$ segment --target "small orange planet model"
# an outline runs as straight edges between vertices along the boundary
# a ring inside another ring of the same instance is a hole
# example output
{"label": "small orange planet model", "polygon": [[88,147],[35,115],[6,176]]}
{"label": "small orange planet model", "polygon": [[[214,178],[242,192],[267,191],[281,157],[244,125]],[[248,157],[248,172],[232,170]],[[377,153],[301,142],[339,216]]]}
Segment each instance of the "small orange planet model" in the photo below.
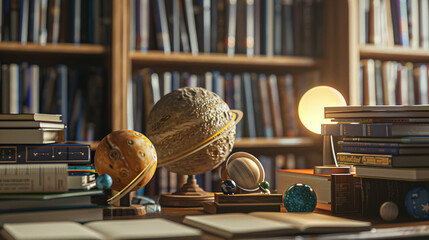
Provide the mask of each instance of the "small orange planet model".
{"label": "small orange planet model", "polygon": [[[122,190],[136,178],[140,176],[143,177],[138,184],[130,190],[134,191],[146,185],[153,176],[156,169],[157,157],[155,149],[150,140],[140,133],[132,130],[119,130],[108,134],[100,143],[97,148],[94,159],[96,170],[99,175],[104,174],[111,175],[113,182],[111,189],[118,191]],[[144,174],[141,173],[145,170]]]}

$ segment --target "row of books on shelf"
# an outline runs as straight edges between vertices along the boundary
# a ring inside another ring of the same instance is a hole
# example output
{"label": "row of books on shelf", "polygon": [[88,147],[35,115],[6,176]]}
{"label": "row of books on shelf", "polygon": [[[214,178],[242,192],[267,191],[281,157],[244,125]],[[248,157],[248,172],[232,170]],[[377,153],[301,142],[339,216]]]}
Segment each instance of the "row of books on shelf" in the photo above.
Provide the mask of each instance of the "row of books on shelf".
{"label": "row of books on shelf", "polygon": [[[71,67],[61,64],[56,66],[44,67],[24,62],[20,64],[2,64],[0,78],[2,96],[0,100],[2,113],[55,113],[62,114],[63,123],[66,123],[68,127],[66,133],[67,139],[72,140],[89,141],[102,138],[105,134],[107,128],[107,124],[104,117],[107,112],[106,108],[107,96],[107,83],[104,70],[100,68],[92,67],[88,69],[82,69]],[[97,89],[97,91],[91,91],[91,89]]]}
{"label": "row of books on shelf", "polygon": [[410,62],[405,63],[401,63],[393,61],[384,61],[369,59],[362,59],[360,66],[360,78],[362,93],[361,92],[362,105],[403,105],[428,104],[429,100],[428,89],[428,64],[414,64]]}
{"label": "row of books on shelf", "polygon": [[164,95],[179,87],[202,87],[214,92],[224,99],[231,109],[236,109],[244,111],[244,118],[237,126],[237,138],[248,137],[252,138],[259,137],[286,137],[297,136],[300,130],[297,118],[297,104],[295,100],[300,98],[303,93],[319,83],[319,74],[313,73],[293,76],[289,74],[281,75],[246,73],[239,74],[221,73],[216,71],[203,74],[195,74],[184,72],[169,72],[157,73],[149,69],[142,69],[134,74],[133,79],[130,83],[130,99],[133,115],[129,119],[134,119],[134,129],[144,132],[144,123],[153,105]]}
{"label": "row of books on shelf", "polygon": [[166,53],[175,52],[189,52],[195,55],[200,52],[209,53],[245,54],[249,56],[259,55],[322,56],[323,32],[321,26],[323,19],[323,6],[324,2],[320,0],[289,1],[276,0],[270,1],[254,0],[250,1],[246,0],[204,0],[200,1],[184,0],[161,0],[157,1],[141,0],[131,0],[130,9],[130,49],[143,51],[154,50],[162,50]]}
{"label": "row of books on shelf", "polygon": [[1,0],[0,4],[2,8],[0,8],[0,41],[8,41],[19,42],[22,44],[29,42],[42,45],[49,43],[73,43],[78,44],[82,43],[106,45],[110,43],[111,33],[111,25],[112,5],[111,0],[47,0]]}
{"label": "row of books on shelf", "polygon": [[[54,138],[47,141],[43,135],[47,132],[52,132],[64,137],[65,126],[61,121],[61,115],[51,114],[0,114],[0,219],[0,224],[17,222],[32,221],[62,220],[79,221],[102,220],[102,209],[93,201],[94,197],[103,195],[102,190],[94,190],[96,183],[96,172],[91,160],[91,147],[86,144],[70,144],[64,143],[64,138]],[[37,133],[41,133],[37,140],[34,136]]]}
{"label": "row of books on shelf", "polygon": [[429,49],[429,20],[428,16],[429,10],[429,2],[426,0],[373,0],[363,0],[359,2],[359,10],[360,44],[363,45],[370,43],[379,46],[390,46],[399,45],[405,47],[419,48]]}

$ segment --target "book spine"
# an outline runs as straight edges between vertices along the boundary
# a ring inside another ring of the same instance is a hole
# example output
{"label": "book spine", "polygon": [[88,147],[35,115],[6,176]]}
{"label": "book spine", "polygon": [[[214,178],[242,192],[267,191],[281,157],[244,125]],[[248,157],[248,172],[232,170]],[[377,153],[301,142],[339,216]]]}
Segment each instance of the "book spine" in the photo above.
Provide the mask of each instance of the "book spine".
{"label": "book spine", "polygon": [[185,6],[186,19],[188,27],[190,44],[191,51],[193,55],[198,55],[199,49],[197,35],[195,20],[194,15],[192,0],[185,0],[184,4],[185,2],[184,8]]}
{"label": "book spine", "polygon": [[337,160],[339,164],[343,164],[364,165],[379,166],[386,167],[392,167],[392,157],[387,155],[369,155],[359,154],[341,153],[337,153]]}
{"label": "book spine", "polygon": [[383,125],[359,124],[322,124],[322,135],[327,136],[344,136],[367,137],[372,136],[377,137],[388,137],[392,136],[392,126],[383,124]]}
{"label": "book spine", "polygon": [[91,164],[91,159],[90,155],[91,153],[89,145],[82,145],[72,144],[68,145],[64,144],[55,144],[53,145],[0,145],[0,164],[25,164],[52,163],[84,164]]}
{"label": "book spine", "polygon": [[237,8],[237,4],[236,0],[229,0],[228,9],[228,30],[226,42],[227,48],[227,52],[228,56],[232,56],[235,54],[236,36],[236,26]]}
{"label": "book spine", "polygon": [[376,154],[382,154],[395,155],[399,155],[400,153],[399,148],[388,148],[370,147],[366,147],[346,146],[341,146],[341,151],[346,152],[357,153]]}
{"label": "book spine", "polygon": [[331,210],[332,214],[355,213],[360,212],[361,208],[361,178],[356,178],[352,175],[333,174],[331,177]]}
{"label": "book spine", "polygon": [[64,192],[68,191],[67,178],[67,164],[33,164],[29,165],[25,164],[9,164],[5,165],[0,165],[0,193],[18,193],[41,192]]}

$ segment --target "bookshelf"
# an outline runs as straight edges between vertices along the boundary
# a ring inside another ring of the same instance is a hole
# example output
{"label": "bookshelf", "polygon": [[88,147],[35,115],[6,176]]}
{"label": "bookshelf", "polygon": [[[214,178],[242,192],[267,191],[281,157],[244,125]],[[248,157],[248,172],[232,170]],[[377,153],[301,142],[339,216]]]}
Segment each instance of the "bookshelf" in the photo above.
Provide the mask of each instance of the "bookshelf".
{"label": "bookshelf", "polygon": [[359,54],[361,59],[366,58],[371,58],[383,60],[407,61],[414,62],[429,62],[429,49],[405,48],[400,46],[388,47],[384,47],[369,45],[359,46]]}
{"label": "bookshelf", "polygon": [[[360,61],[366,59],[371,59],[385,61],[394,61],[404,65],[410,63],[414,65],[425,64],[429,63],[429,51],[427,47],[423,47],[422,41],[427,41],[427,39],[418,41],[417,46],[412,44],[412,36],[410,32],[407,36],[410,41],[410,46],[403,46],[397,43],[370,43],[366,42],[362,44],[360,38],[362,29],[360,29],[362,22],[360,18],[360,4],[364,3],[369,5],[369,1],[362,0],[358,1],[349,0],[347,1],[336,1],[336,7],[339,12],[336,17],[340,21],[336,26],[338,34],[338,40],[344,43],[340,47],[342,53],[335,54],[337,59],[341,59],[339,66],[343,71],[337,75],[336,81],[341,81],[341,79],[350,79],[343,84],[348,85],[348,91],[350,95],[349,99],[350,105],[360,105],[363,97],[358,94],[364,90],[359,76]],[[422,28],[429,32],[427,22],[419,28],[420,39],[422,39]],[[412,29],[412,21],[411,17],[403,21],[409,24],[410,31]],[[422,16],[421,4],[417,8],[419,17]],[[381,31],[389,32],[389,27],[382,27]],[[411,1],[414,3],[420,4],[419,1]]]}
{"label": "bookshelf", "polygon": [[[55,113],[62,113],[68,126],[68,131],[73,132],[68,139],[73,140],[96,142],[113,129],[116,116],[111,110],[115,97],[112,86],[114,85],[117,68],[113,67],[117,58],[116,43],[113,38],[117,29],[113,29],[114,23],[118,21],[117,17],[113,17],[115,8],[112,6],[120,4],[118,0],[81,2],[79,11],[71,11],[78,7],[77,2],[67,1],[43,1],[14,1],[10,7],[3,1],[2,16],[2,24],[0,36],[0,64],[8,71],[14,67],[19,73],[19,77],[9,81],[17,81],[25,87],[27,83],[25,78],[29,76],[30,85],[39,84],[40,99],[38,112]],[[99,106],[100,111],[85,115],[81,114],[84,108],[78,108],[77,95],[88,105],[90,96],[97,96],[101,92],[103,92]],[[61,106],[67,105],[67,108],[59,108],[60,103],[52,104],[46,104],[47,99],[54,99],[59,102],[61,97]],[[59,93],[59,85],[64,85],[68,96],[63,98],[63,92]],[[81,130],[82,135],[77,135],[78,128],[75,122],[85,123]],[[23,108],[20,104],[19,112],[25,112],[27,107],[25,103]],[[19,98],[26,98],[25,91],[20,91]],[[95,135],[86,137],[85,135],[95,129]],[[36,16],[45,16],[44,20],[36,21]],[[55,80],[48,81],[48,74]],[[79,19],[80,25],[75,24],[75,20]],[[27,75],[29,71],[37,75]],[[77,87],[76,91],[71,91],[72,87]],[[2,77],[9,76],[3,72]],[[6,92],[3,88],[2,96]]]}
{"label": "bookshelf", "polygon": [[[122,79],[114,83],[115,98],[114,111],[122,113],[115,118],[114,126],[129,127],[130,118],[131,116],[127,110],[127,92],[128,80],[133,78],[135,73],[144,68],[151,68],[154,72],[161,73],[168,71],[176,71],[200,74],[215,70],[224,73],[238,74],[245,72],[274,74],[278,75],[287,74],[298,75],[308,73],[320,74],[320,84],[333,86],[341,89],[348,85],[342,83],[338,84],[333,77],[336,73],[335,60],[336,45],[330,40],[335,33],[333,13],[336,5],[331,1],[306,1],[306,3],[323,3],[323,11],[319,11],[323,16],[323,26],[318,29],[324,32],[323,39],[318,39],[317,44],[323,44],[323,55],[315,54],[310,56],[303,54],[296,56],[274,55],[270,56],[260,55],[248,56],[244,53],[227,54],[226,48],[224,53],[202,52],[201,48],[198,54],[171,51],[171,53],[165,53],[161,50],[151,47],[147,50],[139,50],[136,43],[130,42],[130,32],[134,39],[136,32],[131,31],[135,24],[141,24],[131,21],[131,17],[137,17],[130,9],[140,9],[129,0],[124,2],[116,11],[121,13],[122,22],[121,51],[120,58],[122,62],[121,73]],[[297,127],[301,129],[301,133],[295,136],[287,136],[268,138],[252,138],[244,137],[236,141],[234,151],[246,151],[256,155],[263,154],[271,156],[292,153],[304,155],[321,154],[322,150],[321,138],[302,129],[298,119],[296,118]],[[155,20],[150,18],[151,26],[155,28]],[[296,107],[300,96],[294,96]],[[301,79],[297,77],[294,81],[298,84]],[[153,28],[150,33],[155,34]],[[150,37],[151,41],[157,41]],[[309,164],[315,164],[314,160]],[[230,1],[224,1],[226,4]],[[271,169],[275,172],[275,168]]]}

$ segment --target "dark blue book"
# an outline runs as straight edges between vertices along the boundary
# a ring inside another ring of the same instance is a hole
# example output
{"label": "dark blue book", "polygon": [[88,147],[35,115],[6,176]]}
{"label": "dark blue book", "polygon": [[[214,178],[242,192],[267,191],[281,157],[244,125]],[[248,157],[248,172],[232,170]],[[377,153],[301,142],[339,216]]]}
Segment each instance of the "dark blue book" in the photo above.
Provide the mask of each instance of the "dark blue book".
{"label": "dark blue book", "polygon": [[[407,144],[405,140],[403,144],[401,141],[393,142],[383,142],[386,138],[370,138],[373,140],[377,140],[381,142],[370,142],[348,141],[339,141],[336,143],[340,146],[357,147],[361,147],[382,148],[429,148],[429,142],[424,143],[424,141],[422,143],[418,142],[419,143],[408,142]],[[417,138],[417,137],[414,139],[420,139],[424,140],[425,139],[424,137]],[[429,138],[427,138],[426,137],[427,141],[429,141]],[[403,138],[404,140],[410,138]],[[389,138],[390,141],[393,138]]]}
{"label": "dark blue book", "polygon": [[[58,64],[57,69],[56,100],[56,112],[63,115],[62,116],[63,122],[68,125],[67,119],[68,121],[68,112],[67,108],[68,104],[67,92],[68,82],[68,70],[67,66],[63,65],[59,65]],[[66,138],[67,140],[67,135]]]}
{"label": "dark blue book", "polygon": [[2,33],[0,33],[1,37],[0,41],[9,41],[11,40],[10,25],[10,12],[11,0],[3,0],[3,17],[2,15],[3,20],[2,25],[3,23],[2,30],[1,28]]}
{"label": "dark blue book", "polygon": [[369,154],[394,155],[403,155],[407,154],[410,155],[429,154],[429,148],[417,148],[409,147],[405,148],[395,147],[369,147],[349,146],[341,146],[340,148],[342,152],[355,153]]}
{"label": "dark blue book", "polygon": [[256,138],[256,128],[253,101],[253,97],[251,81],[251,75],[248,73],[244,73],[243,76],[242,83],[243,91],[244,115],[245,136],[249,137],[250,138]]}
{"label": "dark blue book", "polygon": [[94,8],[95,8],[94,4],[94,0],[88,0],[88,30],[88,43],[90,44],[94,44],[94,35],[97,34],[98,34],[98,32],[94,32],[94,23],[95,25],[94,16]]}
{"label": "dark blue book", "polygon": [[19,28],[19,40],[21,43],[22,44],[26,44],[28,39],[28,35],[29,11],[29,0],[21,0],[20,5],[20,9]]}
{"label": "dark blue book", "polygon": [[429,124],[418,124],[384,123],[379,123],[375,124],[322,124],[322,135],[329,136],[336,136],[359,137],[384,137],[407,136],[429,136]]}
{"label": "dark blue book", "polygon": [[14,163],[19,164],[29,164],[52,163],[84,164],[91,164],[90,152],[91,153],[90,145],[84,144],[46,144],[42,145],[0,145],[0,164],[10,164]]}

